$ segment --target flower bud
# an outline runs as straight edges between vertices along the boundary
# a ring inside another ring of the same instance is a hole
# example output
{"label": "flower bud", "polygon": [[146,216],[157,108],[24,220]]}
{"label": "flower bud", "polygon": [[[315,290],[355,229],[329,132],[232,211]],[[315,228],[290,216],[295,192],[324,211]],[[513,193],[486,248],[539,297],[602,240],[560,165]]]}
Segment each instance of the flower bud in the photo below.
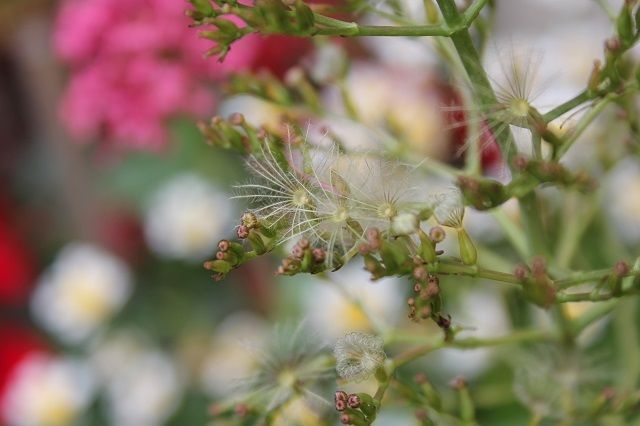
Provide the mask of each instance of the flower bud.
{"label": "flower bud", "polygon": [[457,230],[458,232],[458,241],[460,253],[460,257],[463,263],[467,265],[475,265],[477,261],[477,251],[470,237],[464,228],[461,228]]}

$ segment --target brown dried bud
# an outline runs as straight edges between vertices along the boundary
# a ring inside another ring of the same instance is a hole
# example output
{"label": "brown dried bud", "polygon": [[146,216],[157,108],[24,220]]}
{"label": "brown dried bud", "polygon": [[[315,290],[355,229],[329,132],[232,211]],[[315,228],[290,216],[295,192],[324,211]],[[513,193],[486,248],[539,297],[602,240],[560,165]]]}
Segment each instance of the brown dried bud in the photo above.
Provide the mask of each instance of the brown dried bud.
{"label": "brown dried bud", "polygon": [[236,113],[231,114],[229,118],[229,122],[234,125],[240,125],[244,124],[245,120],[244,116],[240,113],[236,112]]}
{"label": "brown dried bud", "polygon": [[522,171],[526,169],[529,163],[529,161],[526,157],[521,155],[517,155],[514,160],[514,164],[516,168]]}
{"label": "brown dried bud", "polygon": [[298,259],[302,259],[304,256],[305,250],[299,245],[295,245],[292,250],[292,256],[293,256]]}
{"label": "brown dried bud", "polygon": [[457,390],[461,390],[467,387],[468,386],[467,381],[462,377],[460,376],[453,379],[450,384],[451,387]]}
{"label": "brown dried bud", "polygon": [[322,263],[325,261],[326,257],[326,253],[324,249],[320,248],[314,248],[312,251],[313,258],[316,263]]}
{"label": "brown dried bud", "polygon": [[630,268],[628,264],[624,261],[617,261],[614,267],[614,272],[617,277],[624,277],[628,275],[630,271]]}
{"label": "brown dried bud", "polygon": [[527,273],[528,271],[526,266],[521,264],[520,264],[515,267],[514,272],[515,277],[520,281],[524,281],[526,279]]}
{"label": "brown dried bud", "polygon": [[436,244],[441,242],[445,239],[446,235],[446,234],[443,228],[439,226],[435,226],[430,229],[429,234],[429,239]]}
{"label": "brown dried bud", "polygon": [[426,374],[422,372],[418,372],[414,377],[414,381],[418,384],[420,385],[428,383],[428,378]]}
{"label": "brown dried bud", "polygon": [[305,249],[309,248],[310,244],[309,240],[305,238],[303,238],[296,244],[299,246],[303,249]]}
{"label": "brown dried bud", "polygon": [[432,298],[438,295],[440,291],[440,287],[439,286],[438,281],[432,281],[430,280],[427,285],[426,290],[427,296],[428,294],[428,298]]}
{"label": "brown dried bud", "polygon": [[426,319],[430,317],[431,313],[431,308],[427,306],[425,307],[423,307],[420,311],[420,316],[422,319]]}
{"label": "brown dried bud", "polygon": [[424,266],[419,266],[413,269],[413,277],[417,279],[422,281],[426,280],[428,276],[428,272]]}

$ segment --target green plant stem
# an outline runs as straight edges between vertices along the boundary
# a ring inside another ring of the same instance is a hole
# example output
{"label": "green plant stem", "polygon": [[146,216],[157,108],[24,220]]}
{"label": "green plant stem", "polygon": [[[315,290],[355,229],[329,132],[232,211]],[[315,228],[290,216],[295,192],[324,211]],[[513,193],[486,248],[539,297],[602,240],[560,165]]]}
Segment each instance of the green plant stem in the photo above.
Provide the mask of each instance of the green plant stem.
{"label": "green plant stem", "polygon": [[433,265],[430,271],[435,273],[455,275],[461,275],[484,278],[491,280],[519,286],[520,282],[516,276],[512,274],[479,267],[474,265],[467,265],[460,263],[445,260]]}
{"label": "green plant stem", "polygon": [[528,193],[519,199],[520,210],[524,224],[529,245],[529,255],[543,255],[547,253],[547,248],[544,228],[542,222],[540,210],[537,197],[534,191]]}
{"label": "green plant stem", "polygon": [[640,290],[636,289],[624,291],[619,294],[615,294],[611,292],[603,293],[583,292],[585,293],[568,293],[560,294],[556,295],[556,303],[579,302],[585,301],[596,302],[609,300],[626,296],[631,295],[639,294]]}
{"label": "green plant stem", "polygon": [[543,118],[546,123],[550,122],[576,107],[594,98],[595,94],[591,91],[585,90],[573,98],[547,112],[548,113],[543,114]]}
{"label": "green plant stem", "polygon": [[[497,103],[497,99],[491,85],[487,75],[483,67],[478,53],[469,34],[467,18],[462,14],[458,10],[454,0],[437,0],[438,5],[445,21],[449,28],[454,29],[450,37],[471,83],[474,88],[474,94],[479,104],[486,105],[492,105]],[[513,149],[513,137],[510,131],[496,133],[497,141],[503,153],[507,156],[509,165],[512,166],[512,159],[515,154],[515,149]],[[481,8],[476,11],[474,7],[473,12],[475,17]],[[480,6],[484,6],[484,2],[479,2]]]}
{"label": "green plant stem", "polygon": [[[611,269],[600,269],[598,270],[576,272],[567,277],[562,279],[558,279],[554,281],[555,288],[560,289],[564,289],[586,283],[599,281],[613,273]],[[627,276],[636,276],[640,275],[640,269],[632,269]]]}
{"label": "green plant stem", "polygon": [[583,116],[574,129],[565,141],[557,150],[557,158],[559,158],[567,152],[579,137],[599,114],[603,111],[606,106],[613,100],[613,96],[610,95],[605,97],[601,100]]}
{"label": "green plant stem", "polygon": [[405,36],[409,37],[432,36],[450,36],[454,30],[445,25],[411,25],[389,26],[376,26],[360,25],[354,22],[349,22],[343,21],[320,14],[314,13],[315,23],[326,26],[314,30],[313,35],[326,35],[350,37],[361,36]]}

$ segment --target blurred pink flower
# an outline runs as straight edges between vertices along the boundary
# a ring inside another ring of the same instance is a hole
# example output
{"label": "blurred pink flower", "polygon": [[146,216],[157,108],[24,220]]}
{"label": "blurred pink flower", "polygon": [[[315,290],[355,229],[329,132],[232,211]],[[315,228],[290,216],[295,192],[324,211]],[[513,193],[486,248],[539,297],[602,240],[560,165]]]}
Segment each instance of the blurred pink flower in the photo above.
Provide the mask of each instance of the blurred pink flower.
{"label": "blurred pink flower", "polygon": [[197,31],[188,27],[190,20],[183,14],[189,3],[178,0],[65,0],[59,12],[54,37],[57,54],[70,67],[70,82],[61,102],[61,116],[71,135],[81,140],[95,138],[106,139],[125,146],[147,149],[160,149],[167,140],[166,119],[181,115],[202,115],[213,112],[213,95],[208,84],[229,71],[253,67],[259,39],[254,37],[243,40],[235,47],[224,64],[203,58],[203,53],[211,46],[209,41],[198,38]]}

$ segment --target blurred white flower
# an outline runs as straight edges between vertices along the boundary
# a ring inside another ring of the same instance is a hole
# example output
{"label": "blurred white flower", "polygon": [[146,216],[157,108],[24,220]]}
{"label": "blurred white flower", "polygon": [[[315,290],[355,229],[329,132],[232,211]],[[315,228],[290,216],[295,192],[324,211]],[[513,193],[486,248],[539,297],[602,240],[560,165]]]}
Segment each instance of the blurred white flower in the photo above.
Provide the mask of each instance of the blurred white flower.
{"label": "blurred white flower", "polygon": [[606,212],[611,222],[619,237],[628,244],[637,244],[640,240],[640,162],[631,158],[627,158],[619,162],[606,179],[604,184],[605,204]]}
{"label": "blurred white flower", "polygon": [[308,287],[304,294],[304,302],[311,328],[321,333],[323,337],[333,340],[351,331],[363,331],[382,330],[395,324],[404,315],[406,304],[404,298],[406,290],[406,284],[395,278],[387,278],[372,282],[369,273],[361,269],[358,265],[348,264],[343,269],[331,274],[336,283],[323,282],[316,279],[310,280],[304,284]]}
{"label": "blurred white flower", "polygon": [[98,343],[92,353],[91,360],[94,368],[98,373],[101,384],[105,390],[108,414],[112,424],[123,426],[154,426],[164,424],[166,420],[178,407],[182,396],[183,380],[181,373],[173,359],[166,353],[154,347],[145,340],[144,335],[129,331],[123,331],[109,337]]}
{"label": "blurred white flower", "polygon": [[378,336],[357,332],[351,332],[338,339],[334,347],[334,355],[336,359],[336,370],[341,378],[350,381],[360,382],[372,376],[377,368],[381,367],[386,359],[386,355],[383,348],[384,342],[382,338]]}
{"label": "blurred white flower", "polygon": [[240,380],[249,376],[256,366],[256,360],[252,351],[248,349],[248,344],[252,347],[262,346],[267,332],[267,326],[266,322],[254,314],[247,312],[238,312],[229,316],[218,326],[211,342],[211,346],[202,366],[201,381],[203,387],[208,394],[215,397],[226,397],[233,391],[234,387],[238,387]]}
{"label": "blurred white flower", "polygon": [[6,421],[8,426],[64,426],[73,424],[90,404],[94,393],[94,380],[88,366],[83,361],[60,358],[55,358],[45,354],[33,354],[24,359],[18,366],[9,379],[4,397],[1,403],[2,416]]}
{"label": "blurred white flower", "polygon": [[173,178],[161,187],[154,195],[149,203],[145,219],[145,233],[147,241],[151,249],[160,256],[171,259],[181,259],[193,261],[200,261],[212,254],[214,249],[228,227],[232,212],[232,208],[229,197],[201,177],[194,174],[183,174]]}
{"label": "blurred white flower", "polygon": [[67,343],[78,343],[86,339],[95,332],[118,312],[129,298],[132,288],[130,271],[124,262],[101,248],[87,243],[73,243],[62,249],[54,262],[39,279],[38,285],[31,300],[31,309],[36,320],[45,328]]}
{"label": "blurred white flower", "polygon": [[[346,81],[345,89],[348,93],[359,118],[364,124],[382,129],[390,129],[412,148],[417,153],[439,158],[446,154],[447,147],[442,133],[443,123],[437,89],[428,87],[431,83],[425,77],[425,69],[417,70],[413,68],[383,68],[364,63],[356,63],[351,68]],[[335,103],[329,108],[338,108],[339,96],[329,97],[328,102]]]}

